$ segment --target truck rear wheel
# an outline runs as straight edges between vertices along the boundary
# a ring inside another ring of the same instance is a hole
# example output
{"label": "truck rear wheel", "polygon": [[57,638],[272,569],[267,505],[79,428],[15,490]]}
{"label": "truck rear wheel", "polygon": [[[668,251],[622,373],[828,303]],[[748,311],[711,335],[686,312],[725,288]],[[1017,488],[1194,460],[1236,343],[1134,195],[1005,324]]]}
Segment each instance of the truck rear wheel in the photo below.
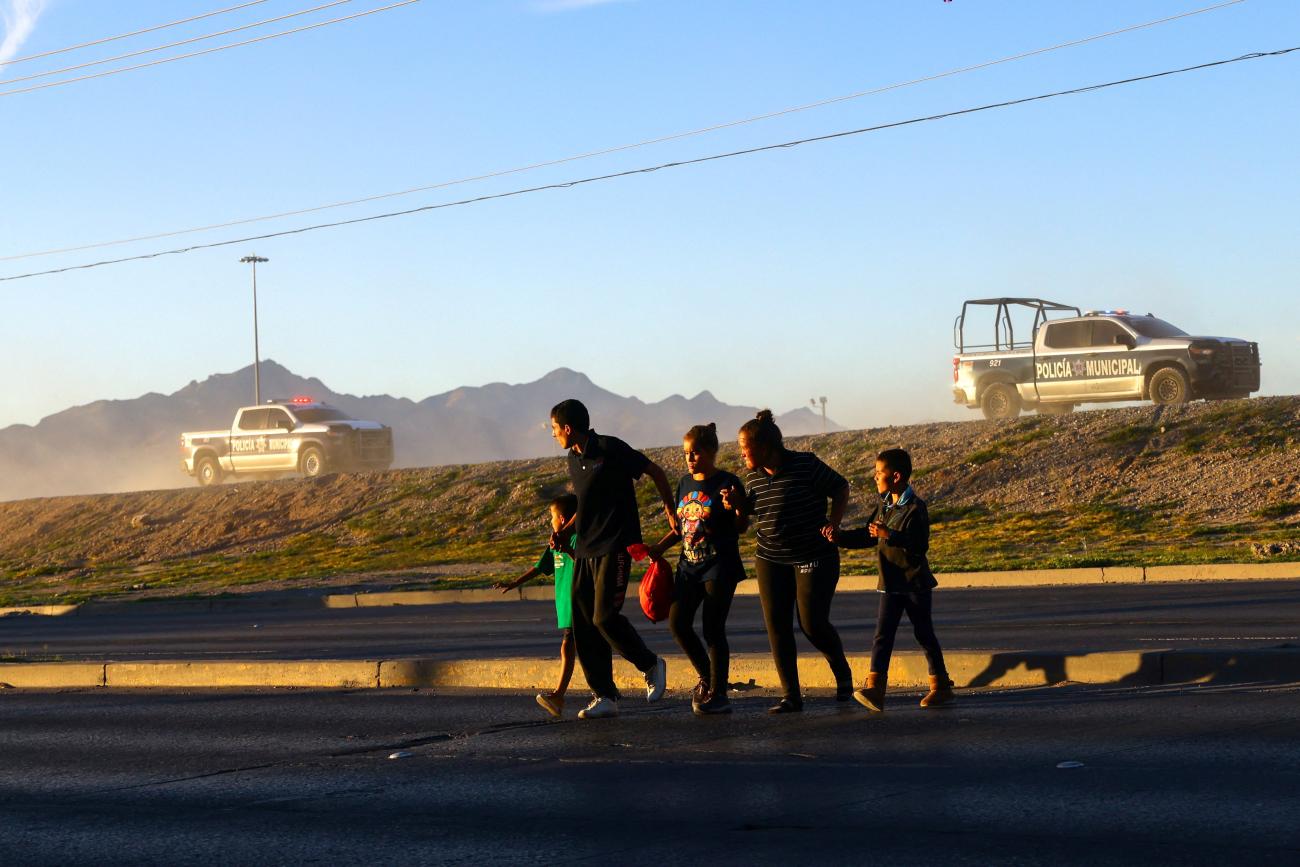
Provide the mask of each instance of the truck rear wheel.
{"label": "truck rear wheel", "polygon": [[1150,397],[1154,405],[1165,405],[1182,404],[1188,402],[1189,396],[1189,387],[1187,377],[1181,370],[1171,367],[1165,367],[1157,371],[1152,375],[1149,385]]}
{"label": "truck rear wheel", "polygon": [[219,464],[215,457],[206,456],[199,459],[195,467],[195,477],[200,486],[211,486],[219,484],[222,478],[222,472]]}
{"label": "truck rear wheel", "polygon": [[981,410],[985,418],[991,420],[998,420],[1015,418],[1019,415],[1022,404],[1021,398],[1012,385],[999,382],[988,385],[983,391],[980,401]]}
{"label": "truck rear wheel", "polygon": [[303,476],[307,478],[314,478],[324,474],[325,464],[323,452],[317,446],[309,446],[301,452],[299,467]]}

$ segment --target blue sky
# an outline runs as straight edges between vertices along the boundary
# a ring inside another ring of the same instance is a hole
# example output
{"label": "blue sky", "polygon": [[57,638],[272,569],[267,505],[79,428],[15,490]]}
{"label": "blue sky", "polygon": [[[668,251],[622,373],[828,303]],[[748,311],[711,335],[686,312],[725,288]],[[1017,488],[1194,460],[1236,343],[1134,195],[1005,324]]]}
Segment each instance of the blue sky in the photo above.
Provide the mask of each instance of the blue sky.
{"label": "blue sky", "polygon": [[[1261,342],[1264,394],[1300,393],[1297,116],[1300,53],[1090,94],[598,184],[177,256],[0,284],[1,428],[92,400],[164,392],[252,361],[248,271],[237,259],[252,251],[273,260],[259,270],[262,354],[344,392],[422,397],[462,385],[529,381],[560,365],[579,369],[610,390],[651,400],[708,389],[725,401],[789,409],[826,394],[831,416],[854,427],[973,416],[950,402],[951,324],[963,298],[1007,294],[1151,311],[1194,332],[1247,337]],[[420,186],[652,138],[940,72],[1210,5],[1202,2],[749,2],[425,0],[398,10],[226,52],[0,100],[0,257],[215,223]],[[0,276],[365,215],[820,134],[1300,44],[1300,5],[1288,0],[1249,0],[1228,8],[1038,57],[746,126],[508,177],[250,226],[57,256],[0,261]],[[12,23],[15,2],[40,11],[16,58],[232,5],[235,1],[0,0]],[[237,13],[44,60],[0,67],[0,92],[9,79],[319,5],[305,0],[272,0]],[[387,5],[383,0],[356,0],[258,33]]]}

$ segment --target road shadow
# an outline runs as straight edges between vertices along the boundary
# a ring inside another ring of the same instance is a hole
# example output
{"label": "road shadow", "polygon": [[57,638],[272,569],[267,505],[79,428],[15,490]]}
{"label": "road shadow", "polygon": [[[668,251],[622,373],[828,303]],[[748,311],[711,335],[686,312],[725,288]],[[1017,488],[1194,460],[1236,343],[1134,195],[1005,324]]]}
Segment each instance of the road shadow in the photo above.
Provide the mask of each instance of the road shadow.
{"label": "road shadow", "polygon": [[1100,654],[1057,652],[1014,652],[993,654],[984,668],[961,685],[968,688],[1025,685],[1024,673],[1041,673],[1041,683],[1031,685],[1051,685],[1072,682],[1121,686],[1143,686],[1181,684],[1300,683],[1300,648],[1285,645],[1280,647],[1231,650],[1165,650],[1126,654]]}

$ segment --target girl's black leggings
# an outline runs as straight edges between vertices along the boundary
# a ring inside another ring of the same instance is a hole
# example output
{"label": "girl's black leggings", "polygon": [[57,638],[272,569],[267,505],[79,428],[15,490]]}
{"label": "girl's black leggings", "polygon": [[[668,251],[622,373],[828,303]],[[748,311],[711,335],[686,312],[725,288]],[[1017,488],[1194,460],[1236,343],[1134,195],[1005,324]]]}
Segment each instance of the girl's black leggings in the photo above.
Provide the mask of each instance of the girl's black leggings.
{"label": "girl's black leggings", "polygon": [[802,702],[797,663],[797,652],[793,628],[793,615],[797,609],[800,628],[815,648],[825,656],[835,678],[838,691],[852,689],[852,674],[839,636],[829,619],[832,598],[839,579],[839,551],[833,551],[813,562],[796,565],[774,563],[760,558],[755,561],[758,584],[768,638],[785,697],[796,703]]}
{"label": "girl's black leggings", "polygon": [[[729,647],[725,630],[726,621],[736,588],[736,580],[729,578],[719,578],[706,582],[682,577],[677,583],[675,600],[670,610],[669,623],[673,637],[688,657],[702,680],[707,682],[711,690],[722,689],[725,698],[729,677]],[[695,612],[703,605],[702,624],[707,651],[693,627]]]}

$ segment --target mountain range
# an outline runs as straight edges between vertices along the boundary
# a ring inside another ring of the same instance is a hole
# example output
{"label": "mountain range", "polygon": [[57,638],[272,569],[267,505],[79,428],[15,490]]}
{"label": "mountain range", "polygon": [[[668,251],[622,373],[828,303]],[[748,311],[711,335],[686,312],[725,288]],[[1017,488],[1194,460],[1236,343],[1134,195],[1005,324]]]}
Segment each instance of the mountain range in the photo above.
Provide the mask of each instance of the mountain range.
{"label": "mountain range", "polygon": [[[393,427],[396,467],[436,466],[559,454],[547,424],[550,407],[570,396],[587,404],[597,431],[613,434],[639,447],[673,444],[693,424],[716,421],[721,437],[730,437],[758,408],[723,404],[706,390],[689,399],[677,394],[651,404],[602,389],[581,373],[562,367],[531,383],[463,387],[418,401],[386,395],[356,396],[334,392],[318,379],[300,376],[271,360],[261,362],[262,394],[267,397],[310,396],[333,405],[358,418],[378,421]],[[182,431],[228,428],[237,407],[249,404],[254,385],[251,367],[194,381],[170,395],[151,393],[129,400],[101,400],[54,414],[33,425],[14,425],[0,430],[0,500],[179,487],[195,484],[182,470],[178,437]],[[822,432],[823,418],[804,407],[776,417],[783,431],[791,435]],[[828,419],[827,430],[843,429]]]}

